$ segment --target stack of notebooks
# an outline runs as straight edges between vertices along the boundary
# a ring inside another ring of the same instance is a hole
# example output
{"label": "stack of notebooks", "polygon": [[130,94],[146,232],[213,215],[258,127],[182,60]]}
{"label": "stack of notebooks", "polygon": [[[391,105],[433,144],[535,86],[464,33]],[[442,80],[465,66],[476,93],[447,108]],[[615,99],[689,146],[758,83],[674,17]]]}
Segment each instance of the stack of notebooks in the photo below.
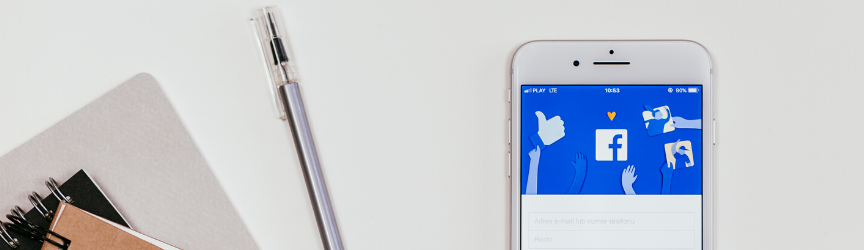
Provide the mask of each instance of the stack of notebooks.
{"label": "stack of notebooks", "polygon": [[0,231],[0,249],[259,249],[157,83],[149,74],[139,74],[0,158],[0,211],[11,211],[0,219],[5,224]]}
{"label": "stack of notebooks", "polygon": [[101,190],[91,177],[84,170],[80,170],[60,186],[52,177],[45,182],[51,193],[48,197],[43,198],[36,191],[27,197],[34,208],[27,213],[19,206],[15,206],[6,217],[11,221],[4,224],[0,229],[0,237],[5,245],[12,249],[154,249],[180,249],[130,229],[128,223]]}

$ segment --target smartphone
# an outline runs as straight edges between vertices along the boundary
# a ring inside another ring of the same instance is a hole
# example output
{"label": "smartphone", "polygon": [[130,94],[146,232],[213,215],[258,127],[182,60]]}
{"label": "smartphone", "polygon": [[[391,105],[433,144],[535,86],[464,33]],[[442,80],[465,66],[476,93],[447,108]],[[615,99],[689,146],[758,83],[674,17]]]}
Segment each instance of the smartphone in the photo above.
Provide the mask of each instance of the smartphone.
{"label": "smartphone", "polygon": [[712,62],[708,51],[698,43],[690,41],[534,41],[522,45],[514,54],[511,67],[510,110],[511,249],[712,249],[712,166],[715,124],[712,112]]}

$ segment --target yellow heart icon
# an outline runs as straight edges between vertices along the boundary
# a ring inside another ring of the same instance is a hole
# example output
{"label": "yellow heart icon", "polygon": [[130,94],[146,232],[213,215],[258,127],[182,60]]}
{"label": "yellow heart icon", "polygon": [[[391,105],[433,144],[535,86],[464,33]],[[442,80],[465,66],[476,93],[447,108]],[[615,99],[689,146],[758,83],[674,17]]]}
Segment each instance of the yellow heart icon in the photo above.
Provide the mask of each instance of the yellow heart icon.
{"label": "yellow heart icon", "polygon": [[607,116],[609,117],[610,121],[614,120],[615,116],[616,116],[616,112],[607,112]]}

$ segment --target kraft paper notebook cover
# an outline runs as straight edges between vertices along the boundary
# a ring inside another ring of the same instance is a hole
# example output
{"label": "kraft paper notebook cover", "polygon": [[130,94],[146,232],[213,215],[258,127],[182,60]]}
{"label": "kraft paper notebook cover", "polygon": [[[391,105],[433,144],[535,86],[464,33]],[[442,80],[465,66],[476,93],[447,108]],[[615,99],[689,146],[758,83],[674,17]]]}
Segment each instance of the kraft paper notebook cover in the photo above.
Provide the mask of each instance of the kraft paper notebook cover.
{"label": "kraft paper notebook cover", "polygon": [[51,176],[59,180],[66,180],[80,169],[86,169],[134,230],[184,249],[258,249],[257,246],[165,95],[151,75],[142,73],[120,85],[0,158],[0,189],[11,192],[0,192],[0,211],[8,211],[16,205],[29,204],[27,194],[19,191],[43,190],[46,176]]}
{"label": "kraft paper notebook cover", "polygon": [[[32,209],[28,212],[19,206],[20,210],[12,211],[11,215],[22,217],[28,222],[43,228],[49,228],[51,222],[45,214],[56,216],[56,209],[62,199],[72,202],[82,210],[103,218],[123,227],[128,227],[128,223],[85,170],[80,170],[67,180],[60,180],[56,189],[48,185],[48,177],[44,178],[46,186],[38,190],[19,190],[24,194],[32,192],[28,197],[34,199],[28,204],[18,204],[25,207],[36,205],[41,207]],[[8,237],[4,237],[0,245],[7,244],[18,245],[17,250],[42,249],[42,243],[10,231],[0,228],[0,233],[11,233]],[[7,192],[16,192],[11,190],[3,190]],[[4,222],[9,222],[7,217]]]}
{"label": "kraft paper notebook cover", "polygon": [[[103,218],[98,217],[74,206],[65,203],[61,203],[57,208],[55,217],[49,229],[71,241],[68,250],[103,250],[126,249],[150,250],[173,249],[179,249],[170,245]],[[41,248],[43,250],[53,250],[58,249],[58,247],[45,242]],[[58,238],[51,236],[52,240],[59,241]]]}

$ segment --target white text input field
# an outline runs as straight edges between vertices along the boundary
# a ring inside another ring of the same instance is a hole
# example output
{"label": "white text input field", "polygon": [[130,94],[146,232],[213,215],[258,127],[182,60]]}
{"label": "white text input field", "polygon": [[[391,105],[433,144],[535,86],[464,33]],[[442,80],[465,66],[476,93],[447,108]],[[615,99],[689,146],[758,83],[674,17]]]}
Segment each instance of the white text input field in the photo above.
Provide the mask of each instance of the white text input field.
{"label": "white text input field", "polygon": [[531,248],[626,248],[630,249],[663,248],[694,248],[695,221],[695,213],[684,213],[530,213],[527,227],[529,228],[528,240]]}

